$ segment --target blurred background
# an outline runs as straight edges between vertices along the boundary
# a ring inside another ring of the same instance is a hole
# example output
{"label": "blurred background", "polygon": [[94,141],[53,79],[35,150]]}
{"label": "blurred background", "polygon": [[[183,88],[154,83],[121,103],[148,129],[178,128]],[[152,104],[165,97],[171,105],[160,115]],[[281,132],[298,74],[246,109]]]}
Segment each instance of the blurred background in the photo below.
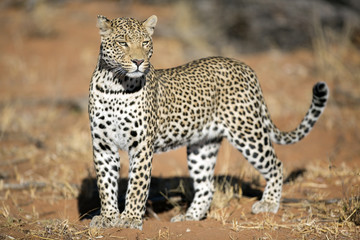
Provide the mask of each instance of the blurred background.
{"label": "blurred background", "polygon": [[[2,0],[0,4],[1,18],[1,91],[1,99],[21,96],[36,97],[65,97],[86,95],[88,82],[97,57],[99,41],[98,31],[95,26],[96,16],[101,13],[109,18],[125,16],[142,20],[153,14],[158,16],[159,20],[155,36],[155,51],[153,62],[156,68],[171,67],[197,58],[215,55],[234,57],[267,51],[295,51],[299,49],[315,50],[319,44],[353,44],[359,48],[360,42],[360,2],[355,0],[297,0],[293,1],[283,0],[256,1],[240,0],[199,0],[195,1],[155,0],[134,1],[130,0],[118,1],[97,1],[79,0],[75,1],[57,0]],[[10,91],[15,85],[17,91]]]}
{"label": "blurred background", "polygon": [[[344,172],[358,171],[360,164],[359,131],[360,109],[360,0],[185,0],[181,1],[171,0],[107,0],[103,1],[87,0],[1,0],[0,5],[0,184],[1,200],[14,207],[5,191],[25,183],[40,184],[41,190],[35,187],[35,192],[25,192],[14,196],[18,202],[41,195],[44,201],[58,199],[76,199],[82,179],[88,176],[94,176],[93,172],[90,133],[87,112],[87,99],[89,82],[97,60],[100,40],[96,26],[96,17],[99,13],[109,18],[130,17],[143,20],[154,14],[158,16],[158,23],[153,37],[154,45],[153,65],[157,68],[167,68],[176,66],[198,58],[219,55],[236,58],[249,64],[258,75],[273,120],[281,130],[291,130],[301,121],[310,103],[313,84],[319,80],[327,82],[331,89],[331,99],[324,114],[309,136],[297,145],[276,148],[279,157],[284,163],[285,174],[297,168],[305,168],[320,172],[325,169],[330,172],[334,169]],[[220,152],[216,173],[235,175],[244,178],[259,178],[258,173],[245,161],[241,155],[225,142]],[[155,156],[153,175],[166,177],[187,175],[185,149]],[[122,177],[127,175],[128,163],[126,153],[121,153]]]}

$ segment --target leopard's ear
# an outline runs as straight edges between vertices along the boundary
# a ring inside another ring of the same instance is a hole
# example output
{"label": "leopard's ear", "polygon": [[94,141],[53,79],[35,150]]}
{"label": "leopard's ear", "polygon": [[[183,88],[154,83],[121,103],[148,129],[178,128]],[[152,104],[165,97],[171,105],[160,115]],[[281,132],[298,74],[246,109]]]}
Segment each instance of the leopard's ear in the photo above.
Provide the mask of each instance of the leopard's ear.
{"label": "leopard's ear", "polygon": [[98,27],[100,31],[100,35],[103,36],[110,34],[112,30],[111,29],[111,24],[110,20],[105,17],[106,16],[98,15],[97,18],[97,27]]}
{"label": "leopard's ear", "polygon": [[146,29],[150,36],[152,36],[154,32],[154,29],[156,25],[157,21],[157,16],[155,15],[153,15],[148,18],[148,19],[143,22],[143,25]]}

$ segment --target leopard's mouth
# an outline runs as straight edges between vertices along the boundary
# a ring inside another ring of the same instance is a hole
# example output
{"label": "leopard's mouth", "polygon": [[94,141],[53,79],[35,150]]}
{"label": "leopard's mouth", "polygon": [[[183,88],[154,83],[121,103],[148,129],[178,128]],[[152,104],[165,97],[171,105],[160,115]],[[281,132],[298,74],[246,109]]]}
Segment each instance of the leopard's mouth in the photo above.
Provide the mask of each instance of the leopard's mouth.
{"label": "leopard's mouth", "polygon": [[144,77],[150,70],[151,69],[147,66],[140,66],[135,69],[136,70],[131,71],[127,71],[125,75],[130,78],[137,78]]}
{"label": "leopard's mouth", "polygon": [[140,71],[138,69],[135,71],[131,72],[127,72],[126,75],[127,77],[132,78],[138,78],[144,76],[145,73]]}

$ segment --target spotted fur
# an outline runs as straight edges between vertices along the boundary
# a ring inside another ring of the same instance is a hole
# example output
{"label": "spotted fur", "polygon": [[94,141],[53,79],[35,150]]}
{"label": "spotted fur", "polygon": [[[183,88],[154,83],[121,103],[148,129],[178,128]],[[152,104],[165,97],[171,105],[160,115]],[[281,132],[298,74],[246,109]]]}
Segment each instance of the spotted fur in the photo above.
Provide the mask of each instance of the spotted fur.
{"label": "spotted fur", "polygon": [[[278,160],[271,143],[290,144],[298,141],[308,134],[324,109],[328,98],[328,89],[326,83],[320,82],[314,86],[312,103],[305,117],[297,128],[290,132],[281,132],[271,121],[259,83],[253,70],[245,64],[233,59],[221,57],[212,57],[197,60],[175,68],[155,70],[149,61],[153,52],[152,36],[157,20],[155,15],[142,22],[131,18],[120,18],[109,21],[106,17],[98,16],[98,22],[101,38],[100,54],[90,85],[89,108],[90,123],[93,143],[93,153],[101,204],[101,215],[93,218],[90,225],[94,227],[125,227],[141,229],[150,183],[153,153],[166,151],[182,146],[187,146],[189,175],[194,179],[195,197],[185,214],[175,216],[171,221],[199,220],[205,217],[210,205],[214,193],[213,178],[217,153],[222,139],[227,138],[264,177],[267,183],[261,200],[255,203],[252,208],[253,213],[278,211],[282,187],[282,163]],[[120,214],[117,206],[118,182],[120,163],[118,149],[127,151],[130,161],[129,180],[124,211]]]}

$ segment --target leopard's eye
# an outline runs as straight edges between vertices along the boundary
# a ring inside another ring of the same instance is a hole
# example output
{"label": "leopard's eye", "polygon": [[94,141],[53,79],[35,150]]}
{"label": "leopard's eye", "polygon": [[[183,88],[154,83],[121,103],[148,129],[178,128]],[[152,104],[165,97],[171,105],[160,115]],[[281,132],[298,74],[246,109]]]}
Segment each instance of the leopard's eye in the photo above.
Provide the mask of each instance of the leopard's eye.
{"label": "leopard's eye", "polygon": [[145,46],[149,44],[149,41],[143,41],[142,44],[142,46]]}
{"label": "leopard's eye", "polygon": [[128,47],[128,46],[127,42],[123,41],[117,41],[118,45],[122,46],[123,47]]}

